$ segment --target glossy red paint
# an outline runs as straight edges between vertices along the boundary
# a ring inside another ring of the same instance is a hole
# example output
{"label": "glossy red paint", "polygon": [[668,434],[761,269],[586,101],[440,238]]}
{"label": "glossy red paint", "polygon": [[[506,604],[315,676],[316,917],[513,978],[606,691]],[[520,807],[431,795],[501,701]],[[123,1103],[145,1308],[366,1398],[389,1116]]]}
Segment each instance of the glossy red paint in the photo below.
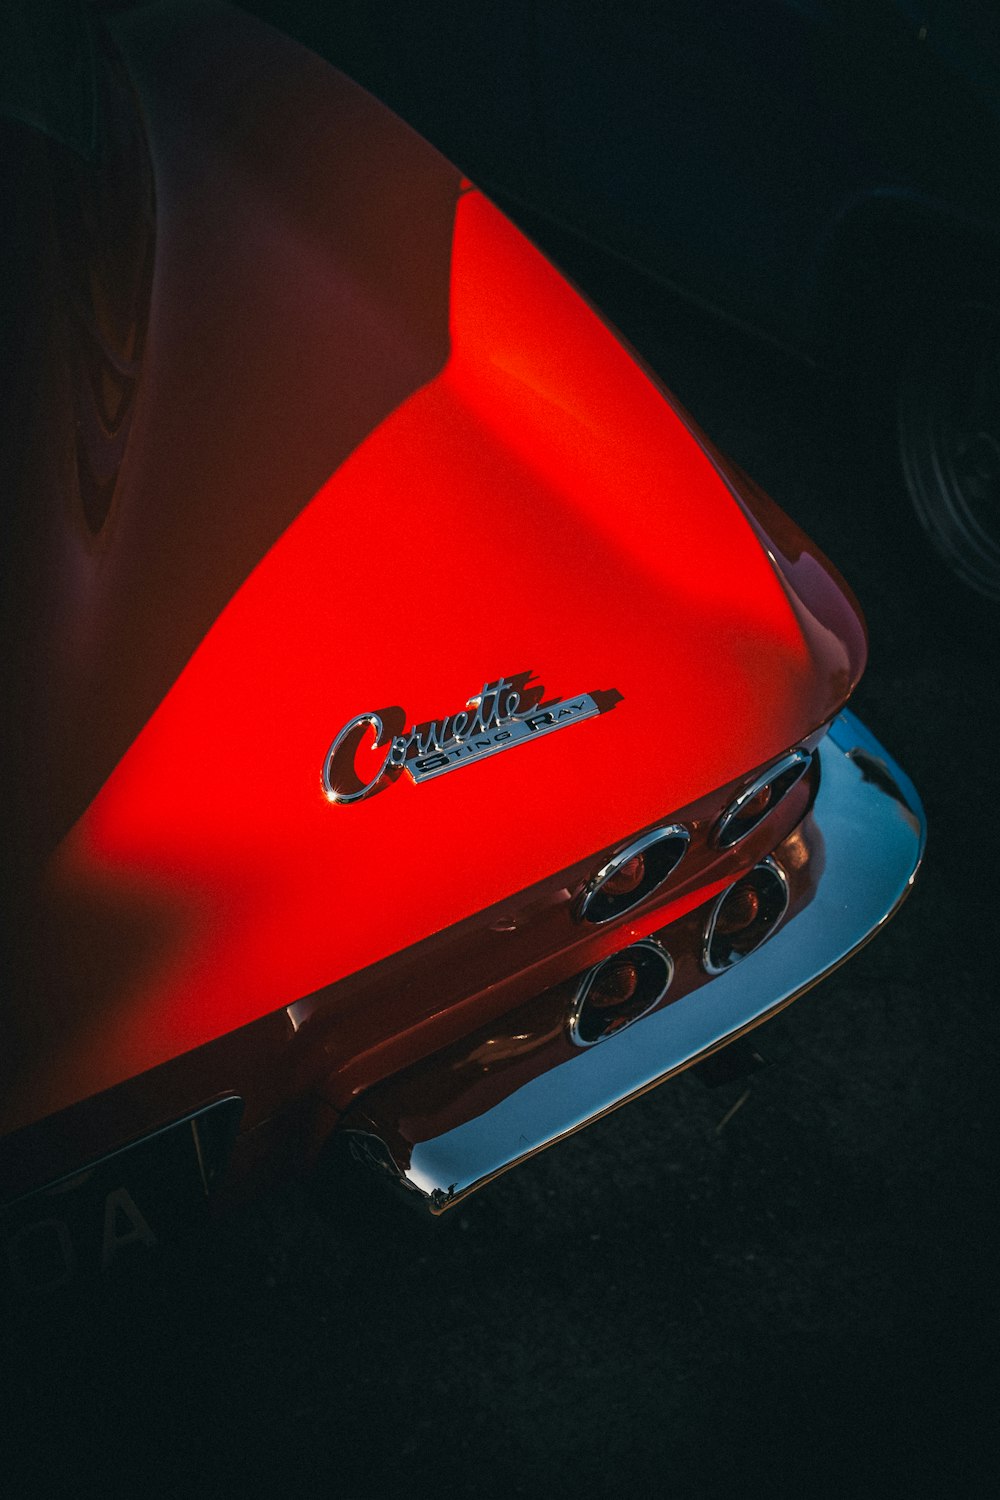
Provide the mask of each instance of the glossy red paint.
{"label": "glossy red paint", "polygon": [[[88,798],[48,864],[33,926],[33,955],[15,999],[19,1066],[3,1097],[3,1129],[21,1128],[150,1072],[159,1117],[203,1101],[208,1056],[215,1088],[243,1091],[253,1127],[309,1088],[342,1109],[363,1088],[706,899],[755,858],[758,840],[724,857],[692,856],[662,907],[598,934],[573,926],[570,899],[613,847],[682,811],[704,826],[755,768],[820,731],[848,696],[864,664],[864,636],[853,604],[824,560],[784,517],[771,547],[752,494],[745,510],[709,448],[613,333],[523,237],[474,189],[458,194],[458,175],[355,87],[277,38],[246,43],[281,65],[262,94],[216,102],[210,59],[231,22],[164,38],[139,12],[119,29],[150,123],[162,226],[142,410],[92,598],[95,642],[85,681],[114,704],[113,730],[85,760]],[[421,786],[405,777],[358,805],[331,805],[320,778],[329,743],[352,717],[398,704],[409,726],[460,710],[483,683],[532,669],[551,697],[603,690],[621,695],[610,712]],[[274,184],[303,83],[335,153],[344,119],[358,157],[338,207],[316,165],[273,190],[299,214],[310,277],[289,301],[287,239],[258,233],[251,271],[246,226],[271,209],[231,168],[243,127],[270,142]],[[447,340],[394,289],[395,259],[361,272],[388,195],[415,162],[429,202],[420,282],[444,289]],[[398,389],[380,375],[352,421],[336,427],[370,351],[384,375],[401,347],[408,357]],[[179,606],[179,648],[155,649],[190,560],[200,579],[197,607]],[[189,256],[208,212],[212,286],[240,286],[210,308]],[[181,171],[199,129],[214,145],[198,184]],[[184,381],[208,325],[207,369],[224,390]],[[290,388],[271,400],[247,391],[277,371]],[[342,314],[352,328],[349,360],[332,337]],[[154,695],[141,669],[147,645],[157,661]]]}

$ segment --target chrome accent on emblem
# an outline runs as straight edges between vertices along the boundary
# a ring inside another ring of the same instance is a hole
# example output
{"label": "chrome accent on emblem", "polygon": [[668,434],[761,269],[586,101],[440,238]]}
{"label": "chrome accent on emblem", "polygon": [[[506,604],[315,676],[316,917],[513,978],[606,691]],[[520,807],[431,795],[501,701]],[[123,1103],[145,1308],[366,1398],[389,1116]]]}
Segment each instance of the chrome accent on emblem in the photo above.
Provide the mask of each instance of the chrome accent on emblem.
{"label": "chrome accent on emblem", "polygon": [[[682,859],[690,840],[689,831],[681,825],[674,824],[652,830],[629,844],[602,867],[585,887],[575,914],[577,919],[600,925],[610,921],[644,900],[666,881]],[[604,889],[629,862],[640,856],[645,859],[646,871],[635,889],[620,896],[612,896]]]}
{"label": "chrome accent on emblem", "polygon": [[[593,1046],[622,1031],[647,1014],[663,999],[673,978],[674,964],[668,952],[654,939],[644,939],[610,956],[586,973],[573,999],[567,1022],[569,1036],[575,1045],[583,1048]],[[610,997],[600,1005],[588,1004],[604,976],[610,977],[615,969],[632,965],[636,971],[634,989],[617,1000]]]}
{"label": "chrome accent on emblem", "polygon": [[439,745],[432,753],[420,755],[404,762],[404,768],[413,781],[417,783],[432,779],[467,764],[599,714],[601,709],[588,693],[574,699],[566,699],[526,713],[516,713],[503,721],[504,726],[473,735],[456,735]]}
{"label": "chrome accent on emblem", "polygon": [[[797,749],[790,752],[758,776],[725,810],[711,840],[720,848],[733,847],[747,837],[797,783],[805,773],[812,761],[812,756],[808,751]],[[769,785],[783,783],[761,812],[743,827],[738,826],[740,818],[748,804]]]}
{"label": "chrome accent on emblem", "polygon": [[[782,920],[788,908],[790,895],[787,877],[780,865],[771,857],[767,857],[721,893],[712,907],[705,929],[702,951],[702,965],[708,974],[717,975],[739,963],[771,936]],[[747,932],[759,919],[761,926],[760,934],[746,953],[738,953],[726,962],[721,963],[711,957],[718,920],[723,907],[730,896],[740,885],[749,885],[766,904],[763,913],[753,915],[747,925]],[[759,888],[761,877],[767,877],[762,896]],[[754,876],[759,877],[755,887],[752,883]]]}
{"label": "chrome accent on emblem", "polygon": [[[332,803],[354,803],[378,792],[405,770],[415,783],[433,779],[449,771],[609,711],[621,698],[616,691],[599,691],[543,703],[544,687],[531,681],[533,673],[527,672],[485,683],[479,695],[467,701],[465,709],[436,721],[419,724],[404,732],[387,735],[385,721],[406,722],[400,707],[357,715],[344,726],[331,745],[324,760],[322,776],[323,792]],[[353,764],[366,725],[375,729],[375,745],[388,747],[375,776],[363,784]]]}
{"label": "chrome accent on emblem", "polygon": [[359,801],[373,794],[378,787],[390,762],[392,746],[390,745],[377,774],[370,782],[361,786],[359,790],[346,791],[334,786],[332,775],[338,751],[353,732],[369,724],[375,729],[376,743],[381,739],[384,731],[382,718],[376,713],[367,713],[355,717],[344,726],[331,745],[324,760],[322,777],[325,794],[330,802],[351,803]]}

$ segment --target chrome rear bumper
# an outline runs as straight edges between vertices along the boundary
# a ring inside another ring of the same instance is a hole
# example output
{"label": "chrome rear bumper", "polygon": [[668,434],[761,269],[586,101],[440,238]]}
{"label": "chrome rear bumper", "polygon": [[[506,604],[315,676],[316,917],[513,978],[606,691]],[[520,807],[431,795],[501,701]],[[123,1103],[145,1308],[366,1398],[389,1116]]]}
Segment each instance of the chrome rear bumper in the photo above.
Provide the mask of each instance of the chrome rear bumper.
{"label": "chrome rear bumper", "polygon": [[[432,1213],[440,1213],[502,1172],[714,1052],[768,1018],[817,983],[879,931],[907,895],[924,853],[925,823],[920,801],[908,778],[854,715],[843,713],[820,746],[820,782],[815,802],[803,824],[775,850],[775,857],[797,872],[798,894],[781,924],[761,946],[726,971],[689,977],[652,1012],[597,1046],[575,1048],[567,1035],[565,985],[369,1091],[344,1120],[355,1155],[388,1172]],[[677,959],[686,947],[690,975],[709,903],[653,935]]]}

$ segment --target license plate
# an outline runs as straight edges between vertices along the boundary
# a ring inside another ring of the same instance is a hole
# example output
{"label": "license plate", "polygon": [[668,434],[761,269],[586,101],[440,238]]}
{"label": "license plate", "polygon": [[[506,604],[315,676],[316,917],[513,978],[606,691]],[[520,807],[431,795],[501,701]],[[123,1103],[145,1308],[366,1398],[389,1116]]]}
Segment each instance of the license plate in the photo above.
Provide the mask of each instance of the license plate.
{"label": "license plate", "polygon": [[204,1216],[212,1182],[224,1166],[242,1114],[242,1100],[230,1096],[0,1208],[0,1273],[7,1296],[14,1302],[28,1294],[45,1295],[143,1258]]}

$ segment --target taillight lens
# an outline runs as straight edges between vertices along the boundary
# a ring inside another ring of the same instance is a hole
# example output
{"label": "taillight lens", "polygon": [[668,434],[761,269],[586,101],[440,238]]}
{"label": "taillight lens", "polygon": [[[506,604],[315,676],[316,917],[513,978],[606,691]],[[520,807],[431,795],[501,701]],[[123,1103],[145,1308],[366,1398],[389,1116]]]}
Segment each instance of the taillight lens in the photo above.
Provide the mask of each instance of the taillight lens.
{"label": "taillight lens", "polygon": [[640,888],[646,877],[646,862],[644,854],[639,853],[630,857],[611,875],[604,882],[603,889],[606,895],[615,897],[631,895]]}

